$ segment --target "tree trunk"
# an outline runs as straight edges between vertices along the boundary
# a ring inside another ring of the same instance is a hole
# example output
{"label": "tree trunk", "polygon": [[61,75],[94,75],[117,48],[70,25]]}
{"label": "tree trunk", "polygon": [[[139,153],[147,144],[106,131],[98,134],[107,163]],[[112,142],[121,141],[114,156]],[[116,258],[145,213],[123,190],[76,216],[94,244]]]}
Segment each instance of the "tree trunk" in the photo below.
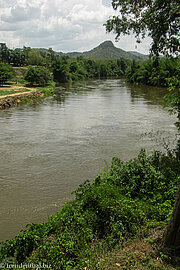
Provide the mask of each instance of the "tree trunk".
{"label": "tree trunk", "polygon": [[172,256],[179,257],[180,259],[180,182],[179,185],[176,199],[173,210],[172,216],[168,227],[166,236],[165,241],[164,247],[170,252]]}

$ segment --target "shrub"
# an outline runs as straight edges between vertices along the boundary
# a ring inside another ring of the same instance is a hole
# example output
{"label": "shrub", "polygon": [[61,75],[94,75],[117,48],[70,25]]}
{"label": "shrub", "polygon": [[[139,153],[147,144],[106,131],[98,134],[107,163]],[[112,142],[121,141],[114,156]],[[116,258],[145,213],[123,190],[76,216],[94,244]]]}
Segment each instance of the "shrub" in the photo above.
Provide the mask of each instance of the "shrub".
{"label": "shrub", "polygon": [[32,85],[42,86],[46,86],[51,78],[50,73],[48,69],[44,67],[36,67],[30,66],[27,71],[24,78],[25,78],[26,81]]}

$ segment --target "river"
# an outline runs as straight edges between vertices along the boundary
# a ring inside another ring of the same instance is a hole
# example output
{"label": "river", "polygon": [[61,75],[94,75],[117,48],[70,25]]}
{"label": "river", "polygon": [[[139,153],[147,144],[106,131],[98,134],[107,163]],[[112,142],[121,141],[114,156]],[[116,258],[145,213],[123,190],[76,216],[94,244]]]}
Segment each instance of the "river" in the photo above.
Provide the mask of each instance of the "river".
{"label": "river", "polygon": [[66,85],[56,90],[56,95],[46,99],[39,103],[23,105],[16,108],[0,111],[0,147],[1,151],[0,166],[0,241],[10,239],[29,223],[36,223],[46,221],[49,216],[55,213],[64,202],[73,199],[71,194],[85,179],[92,179],[110,163],[113,156],[118,156],[125,161],[136,156],[141,148],[145,148],[150,152],[154,149],[164,149],[164,141],[173,145],[177,131],[174,125],[176,120],[175,116],[169,114],[167,108],[162,107],[162,98],[166,91],[165,89],[142,86],[134,86],[126,83],[122,80],[108,80],[93,80]]}

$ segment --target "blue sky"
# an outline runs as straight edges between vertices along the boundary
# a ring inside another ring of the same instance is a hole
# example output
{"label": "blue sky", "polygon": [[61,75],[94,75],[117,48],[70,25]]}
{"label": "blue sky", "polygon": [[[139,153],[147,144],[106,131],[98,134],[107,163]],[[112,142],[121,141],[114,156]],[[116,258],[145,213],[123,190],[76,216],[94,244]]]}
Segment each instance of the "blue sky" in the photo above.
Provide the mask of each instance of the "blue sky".
{"label": "blue sky", "polygon": [[119,41],[115,44],[115,34],[111,33],[107,34],[103,25],[109,17],[115,13],[111,5],[111,0],[29,0],[0,0],[0,42],[4,42],[11,48],[27,46],[34,47],[52,48],[57,51],[69,52],[70,51],[84,51],[89,50],[97,46],[102,42],[106,40],[110,40],[114,42],[115,46],[127,50],[136,50],[142,53],[148,53],[149,45],[150,41],[148,39],[144,40],[142,44],[136,44],[135,39],[132,35],[127,37],[122,36]]}
{"label": "blue sky", "polygon": [[111,0],[102,0],[103,5],[110,7],[111,5]]}

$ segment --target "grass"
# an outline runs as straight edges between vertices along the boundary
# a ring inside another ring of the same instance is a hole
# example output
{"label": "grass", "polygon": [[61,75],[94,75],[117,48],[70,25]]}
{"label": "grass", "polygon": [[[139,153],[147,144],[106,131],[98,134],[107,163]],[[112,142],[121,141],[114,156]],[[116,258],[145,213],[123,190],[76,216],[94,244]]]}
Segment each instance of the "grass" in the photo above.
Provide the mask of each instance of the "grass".
{"label": "grass", "polygon": [[50,96],[54,94],[55,84],[55,82],[54,81],[50,81],[48,85],[44,87],[37,87],[37,90],[43,92],[45,97]]}
{"label": "grass", "polygon": [[25,92],[29,92],[33,90],[34,91],[39,91],[44,93],[44,97],[46,97],[54,94],[55,82],[49,82],[49,84],[48,85],[44,87],[40,87],[36,86],[37,87],[32,87],[26,84],[26,83],[23,79],[19,78],[15,78],[11,81],[10,81],[3,86],[0,87],[0,96],[6,96],[1,98],[0,99],[1,100],[2,100],[6,97],[13,94],[22,94]]}
{"label": "grass", "polygon": [[21,88],[16,88],[15,86],[12,88],[8,88],[8,90],[2,89],[2,87],[0,87],[0,96],[6,95],[10,95],[13,94],[27,92],[32,90],[23,87]]}
{"label": "grass", "polygon": [[162,240],[167,224],[168,223],[164,223],[154,228],[146,228],[146,232],[140,232],[134,239],[130,239],[124,242],[122,246],[117,246],[111,251],[101,249],[103,248],[94,249],[94,251],[92,246],[92,254],[89,260],[88,265],[84,270],[109,270],[128,269],[147,270],[165,270],[180,269],[176,266],[173,266],[168,260],[167,256],[161,252],[161,244]]}

